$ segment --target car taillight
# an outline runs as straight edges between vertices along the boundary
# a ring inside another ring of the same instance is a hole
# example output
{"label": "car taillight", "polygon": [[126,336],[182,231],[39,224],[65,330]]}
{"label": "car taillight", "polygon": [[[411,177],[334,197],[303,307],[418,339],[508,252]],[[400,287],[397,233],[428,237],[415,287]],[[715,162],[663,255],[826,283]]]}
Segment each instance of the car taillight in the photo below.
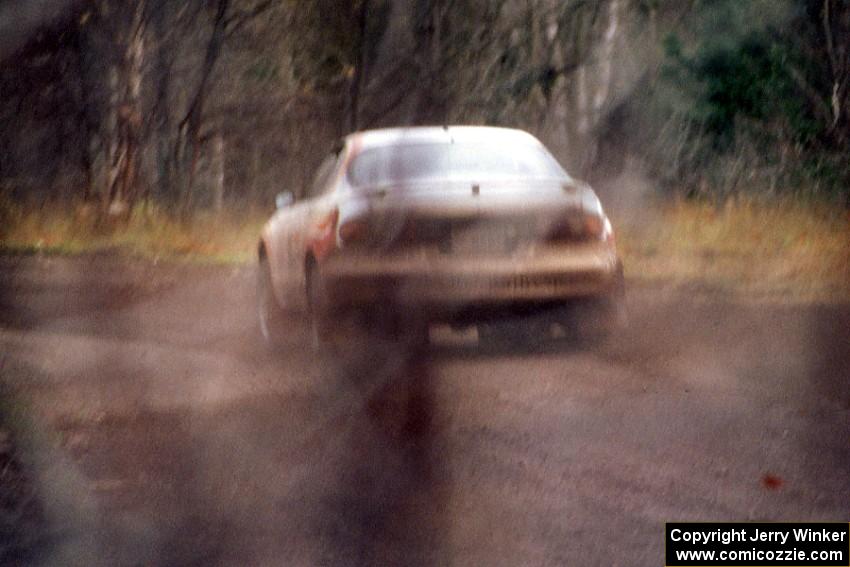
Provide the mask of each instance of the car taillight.
{"label": "car taillight", "polygon": [[584,230],[587,238],[595,240],[601,240],[614,245],[614,235],[612,226],[610,221],[606,215],[589,214],[585,214],[584,219]]}
{"label": "car taillight", "polygon": [[316,259],[320,261],[332,253],[335,246],[335,230],[339,215],[338,210],[334,209],[333,211],[318,220],[310,231],[310,241],[309,246]]}
{"label": "car taillight", "polygon": [[607,218],[591,213],[576,213],[567,216],[564,220],[554,225],[549,232],[549,242],[562,243],[578,242],[592,240],[601,240],[606,239],[609,232],[610,223],[608,223]]}
{"label": "car taillight", "polygon": [[584,234],[588,237],[594,239],[602,239],[605,226],[603,218],[595,214],[585,214],[583,221]]}
{"label": "car taillight", "polygon": [[413,220],[402,217],[398,218],[387,216],[376,216],[370,213],[360,213],[345,217],[341,217],[337,230],[337,242],[342,247],[372,247],[384,250],[394,246],[403,247],[416,243],[417,233],[416,226]]}
{"label": "car taillight", "polygon": [[356,218],[344,221],[338,228],[339,239],[346,244],[350,244],[363,241],[367,239],[369,235],[370,229],[369,225],[364,218]]}

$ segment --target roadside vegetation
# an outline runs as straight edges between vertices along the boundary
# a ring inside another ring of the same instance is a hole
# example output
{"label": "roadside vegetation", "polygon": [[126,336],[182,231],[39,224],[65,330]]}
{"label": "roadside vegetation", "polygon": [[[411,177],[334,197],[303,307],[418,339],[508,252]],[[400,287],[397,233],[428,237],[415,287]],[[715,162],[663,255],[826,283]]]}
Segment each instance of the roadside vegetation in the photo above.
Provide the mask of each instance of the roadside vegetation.
{"label": "roadside vegetation", "polygon": [[618,243],[626,265],[627,276],[633,286],[648,285],[708,294],[730,294],[743,298],[773,301],[833,301],[850,299],[850,217],[845,210],[817,202],[809,203],[790,200],[768,202],[740,199],[719,206],[711,203],[680,200],[665,204],[638,215],[619,218]]}
{"label": "roadside vegetation", "polygon": [[352,131],[391,126],[435,124],[483,124],[523,128],[538,136],[570,172],[595,184],[617,177],[628,163],[636,163],[666,195],[718,199],[737,195],[794,197],[806,194],[850,203],[850,2],[843,0],[421,0],[398,2],[387,0],[189,0],[177,3],[164,0],[66,0],[61,14],[37,18],[39,1],[19,0],[35,13],[24,22],[1,22],[0,35],[15,36],[0,45],[0,190],[18,199],[85,201],[100,213],[132,210],[145,201],[166,204],[185,218],[203,210],[270,201],[282,188],[300,194],[310,183],[314,170],[339,138]]}
{"label": "roadside vegetation", "polygon": [[[636,212],[614,214],[618,241],[631,285],[685,289],[693,292],[729,294],[754,299],[807,301],[850,299],[850,216],[845,210],[818,202],[802,202],[789,199],[760,202],[750,199],[729,200],[723,205],[684,199],[649,206]],[[270,211],[261,209],[198,214],[187,220],[154,207],[137,207],[126,221],[109,226],[98,225],[94,218],[55,207],[25,209],[7,204],[2,213],[5,220],[0,247],[8,252],[61,255],[100,252],[122,254],[149,259],[239,265],[250,265],[255,259],[257,238]]]}
{"label": "roadside vegetation", "polygon": [[202,0],[170,1],[86,0],[57,2],[55,11],[43,11],[35,0],[20,0],[30,17],[0,23],[0,242],[7,249],[60,253],[112,250],[148,257],[238,263],[252,260],[257,235],[275,194],[284,189],[302,196],[317,166],[339,138],[355,130],[422,124],[483,124],[522,128],[540,137],[572,174],[602,188],[633,170],[645,176],[652,193],[615,219],[632,280],[768,296],[833,297],[846,287],[850,197],[850,2],[843,0],[417,0],[403,3],[389,0]]}
{"label": "roadside vegetation", "polygon": [[0,230],[0,247],[8,252],[66,255],[99,252],[109,252],[143,257],[152,260],[167,259],[209,263],[233,264],[248,263],[255,258],[258,238],[262,225],[268,217],[268,211],[245,211],[234,213],[198,213],[187,219],[167,212],[153,205],[136,207],[126,219],[105,224],[84,207],[67,207],[53,206],[24,208],[7,202],[0,213],[5,225]]}

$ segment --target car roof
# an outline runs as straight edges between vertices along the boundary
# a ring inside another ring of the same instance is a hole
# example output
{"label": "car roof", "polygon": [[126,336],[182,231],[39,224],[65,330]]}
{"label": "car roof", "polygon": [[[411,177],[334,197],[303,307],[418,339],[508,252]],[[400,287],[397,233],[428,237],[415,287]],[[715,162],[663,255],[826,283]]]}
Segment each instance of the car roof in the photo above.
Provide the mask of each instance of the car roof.
{"label": "car roof", "polygon": [[391,128],[363,131],[350,134],[347,139],[361,149],[399,145],[410,145],[430,143],[453,143],[457,142],[476,143],[490,142],[509,143],[541,144],[534,136],[527,132],[517,129],[482,126],[420,126],[414,127]]}

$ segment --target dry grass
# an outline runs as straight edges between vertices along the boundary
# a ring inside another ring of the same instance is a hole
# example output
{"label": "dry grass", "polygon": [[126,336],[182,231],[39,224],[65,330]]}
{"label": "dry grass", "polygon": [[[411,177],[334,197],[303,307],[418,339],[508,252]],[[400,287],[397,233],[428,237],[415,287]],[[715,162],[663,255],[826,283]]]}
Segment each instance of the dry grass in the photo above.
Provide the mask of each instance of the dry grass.
{"label": "dry grass", "polygon": [[638,217],[620,219],[618,239],[626,263],[627,275],[634,281],[707,292],[726,292],[758,299],[792,299],[806,301],[850,299],[850,217],[846,211],[821,204],[803,204],[795,202],[761,203],[740,200],[721,207],[709,204],[686,202],[671,203]]}
{"label": "dry grass", "polygon": [[[850,217],[845,211],[823,205],[792,202],[761,204],[749,201],[739,201],[722,206],[682,201],[643,210],[638,214],[614,219],[629,280],[635,284],[681,288],[696,292],[728,293],[751,298],[806,301],[850,299]],[[7,204],[0,208],[0,244],[3,248],[65,254],[114,249],[150,258],[175,258],[218,263],[244,263],[254,261],[258,234],[269,213],[265,210],[249,213],[199,214],[188,224],[155,207],[136,209],[128,222],[105,232],[96,228],[91,220],[78,212],[71,214],[59,207],[27,211]]]}
{"label": "dry grass", "polygon": [[176,258],[215,263],[243,263],[255,259],[258,238],[262,225],[268,216],[267,212],[254,212],[234,214],[200,213],[186,223],[175,216],[153,206],[141,207],[134,211],[126,222],[115,223],[107,229],[97,225],[92,215],[83,209],[76,209],[69,214],[68,210],[58,207],[27,210],[6,204],[3,215],[6,221],[0,232],[0,244],[5,249],[60,254],[73,254],[105,250],[115,250],[150,258]]}

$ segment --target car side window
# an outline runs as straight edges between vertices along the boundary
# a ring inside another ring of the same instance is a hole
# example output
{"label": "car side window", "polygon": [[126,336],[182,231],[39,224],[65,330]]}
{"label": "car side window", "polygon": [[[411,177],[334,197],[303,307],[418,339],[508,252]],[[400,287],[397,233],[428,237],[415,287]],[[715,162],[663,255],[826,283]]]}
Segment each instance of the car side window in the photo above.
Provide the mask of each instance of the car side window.
{"label": "car side window", "polygon": [[336,170],[336,166],[338,161],[338,154],[334,153],[328,156],[322,163],[317,170],[316,174],[310,187],[307,193],[307,198],[314,198],[323,194],[327,189],[333,175]]}

